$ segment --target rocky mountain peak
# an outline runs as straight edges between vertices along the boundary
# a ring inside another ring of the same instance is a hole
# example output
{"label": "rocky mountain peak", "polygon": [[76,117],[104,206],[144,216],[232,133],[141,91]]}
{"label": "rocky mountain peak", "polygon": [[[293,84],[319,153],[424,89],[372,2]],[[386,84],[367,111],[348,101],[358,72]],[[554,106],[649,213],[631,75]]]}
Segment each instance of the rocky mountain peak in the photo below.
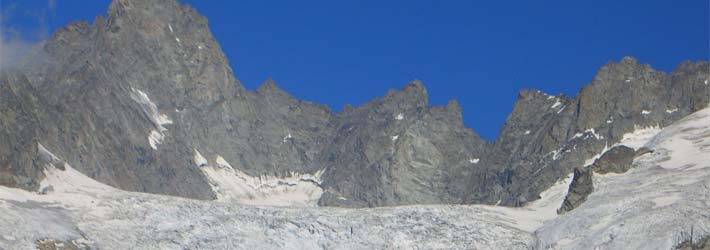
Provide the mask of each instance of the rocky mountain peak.
{"label": "rocky mountain peak", "polygon": [[293,97],[285,91],[280,88],[277,84],[272,78],[269,78],[261,84],[258,88],[256,92],[263,95],[268,96],[281,97],[289,99],[292,99]]}
{"label": "rocky mountain peak", "polygon": [[[318,204],[338,206],[381,206],[433,203],[494,203],[500,200],[502,205],[520,205],[537,198],[540,192],[602,149],[607,142],[613,142],[635,128],[667,124],[707,105],[710,94],[708,85],[709,63],[686,64],[671,75],[656,71],[630,57],[604,66],[591,83],[574,98],[550,95],[534,90],[522,90],[494,146],[463,125],[460,105],[454,99],[444,106],[429,107],[428,92],[420,80],[412,81],[400,90],[391,90],[384,97],[334,114],[327,107],[295,99],[269,78],[254,92],[245,90],[235,78],[227,60],[209,30],[206,19],[193,9],[174,0],[114,0],[106,18],[98,17],[91,26],[86,21],[74,23],[59,31],[41,48],[49,59],[36,62],[37,67],[26,67],[17,75],[2,73],[0,90],[0,184],[33,190],[43,178],[41,161],[36,161],[39,143],[82,173],[106,184],[128,190],[204,199],[220,198],[220,190],[245,184],[238,182],[242,176],[275,178],[320,173],[317,187],[324,192]],[[233,170],[234,178],[215,180],[214,167]]]}
{"label": "rocky mountain peak", "polygon": [[414,80],[407,84],[405,87],[398,91],[396,90],[390,90],[387,94],[382,100],[383,103],[390,103],[405,109],[420,108],[424,108],[428,107],[428,95],[427,91],[422,82],[418,80]]}
{"label": "rocky mountain peak", "polygon": [[446,108],[450,113],[455,114],[460,117],[462,116],[462,109],[459,103],[456,99],[452,99],[450,100],[449,100],[446,106]]}

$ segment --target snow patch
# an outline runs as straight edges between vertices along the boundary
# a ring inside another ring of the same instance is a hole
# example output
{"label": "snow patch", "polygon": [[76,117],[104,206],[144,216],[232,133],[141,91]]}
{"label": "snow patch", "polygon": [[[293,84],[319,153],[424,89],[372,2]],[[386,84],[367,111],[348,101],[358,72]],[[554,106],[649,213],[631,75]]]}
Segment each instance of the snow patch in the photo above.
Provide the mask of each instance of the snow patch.
{"label": "snow patch", "polygon": [[674,108],[672,109],[666,109],[666,113],[671,114],[679,110],[677,109],[679,108]]}
{"label": "snow patch", "polygon": [[526,130],[524,133],[526,135],[528,135],[532,132],[530,130]]}
{"label": "snow patch", "polygon": [[288,177],[266,176],[251,176],[237,169],[235,169],[220,156],[218,156],[217,164],[223,167],[217,167],[206,165],[200,168],[208,178],[213,190],[217,196],[217,200],[223,202],[233,202],[241,204],[265,206],[293,206],[302,207],[306,206],[313,207],[317,206],[317,202],[323,192],[320,186],[323,170],[319,171],[313,174],[290,172]]}
{"label": "snow patch", "polygon": [[218,167],[222,168],[226,168],[233,169],[233,168],[224,158],[219,155],[217,155],[215,162],[216,162]]}
{"label": "snow patch", "polygon": [[550,108],[552,109],[562,106],[562,104],[559,100],[555,102]]}
{"label": "snow patch", "polygon": [[157,150],[157,145],[163,142],[164,136],[163,134],[155,130],[151,130],[151,131],[148,137],[149,143],[152,149]]}
{"label": "snow patch", "polygon": [[577,133],[570,138],[569,140],[571,140],[582,137],[587,138],[591,137],[589,136],[596,138],[597,140],[601,140],[604,139],[604,136],[597,134],[593,128],[588,128],[590,129],[586,129],[584,132],[578,133]]}
{"label": "snow patch", "polygon": [[392,141],[394,141],[398,140],[399,136],[400,135],[396,135],[391,137]]}
{"label": "snow patch", "polygon": [[563,107],[555,113],[559,114],[565,110],[566,107],[567,106]]}
{"label": "snow patch", "polygon": [[150,145],[153,149],[157,149],[157,145],[161,143],[165,136],[164,132],[168,130],[163,125],[168,125],[174,123],[167,115],[159,113],[158,109],[156,104],[152,102],[146,93],[140,90],[131,87],[131,98],[136,102],[140,104],[142,111],[148,118],[155,128],[157,130],[151,130],[148,136],[148,140]]}
{"label": "snow patch", "polygon": [[614,144],[610,146],[606,145],[600,153],[585,161],[584,166],[586,167],[590,166],[605,153],[610,149],[617,146],[622,145],[632,148],[635,150],[637,150],[642,147],[657,134],[662,130],[658,127],[660,126],[644,127],[635,126],[634,131],[624,134],[619,142]]}
{"label": "snow patch", "polygon": [[39,142],[37,143],[38,149],[38,153],[41,158],[46,161],[52,163],[56,163],[61,161],[60,158],[59,158],[47,149],[40,143]]}
{"label": "snow patch", "polygon": [[558,150],[555,150],[547,154],[551,154],[552,155],[552,159],[555,160],[559,160],[557,159],[561,158],[562,154],[563,153],[561,149],[556,149]]}
{"label": "snow patch", "polygon": [[171,33],[175,31],[173,29],[170,23],[168,26]]}
{"label": "snow patch", "polygon": [[202,154],[196,149],[194,149],[194,151],[193,162],[198,166],[204,166],[208,164],[208,162],[206,158],[202,156]]}
{"label": "snow patch", "polygon": [[643,115],[647,115],[651,113],[651,111],[646,110],[642,110],[641,114]]}
{"label": "snow patch", "polygon": [[469,163],[476,164],[481,160],[478,158],[470,158],[469,161]]}
{"label": "snow patch", "polygon": [[404,115],[401,113],[400,113],[396,115],[395,120],[402,120],[404,119]]}
{"label": "snow patch", "polygon": [[292,139],[293,138],[291,134],[292,133],[288,133],[282,140],[283,143],[286,143],[287,141]]}

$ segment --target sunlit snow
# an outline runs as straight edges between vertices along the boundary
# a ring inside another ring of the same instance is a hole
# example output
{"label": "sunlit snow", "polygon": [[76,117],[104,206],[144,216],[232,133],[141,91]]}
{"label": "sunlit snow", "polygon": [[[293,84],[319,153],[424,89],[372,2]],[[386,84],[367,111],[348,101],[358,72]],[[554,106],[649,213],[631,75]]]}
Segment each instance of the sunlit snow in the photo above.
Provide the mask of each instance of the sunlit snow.
{"label": "sunlit snow", "polygon": [[251,176],[239,170],[235,169],[225,160],[220,156],[216,157],[217,166],[204,165],[200,168],[209,179],[211,185],[219,201],[229,202],[233,202],[241,204],[275,206],[317,206],[317,201],[323,192],[320,186],[320,177],[323,172],[321,171],[311,174],[304,174],[292,172],[287,176],[283,177],[271,176]]}
{"label": "sunlit snow", "polygon": [[164,132],[168,130],[163,126],[168,125],[173,123],[171,119],[167,115],[159,113],[158,109],[156,104],[152,102],[146,93],[140,90],[131,87],[131,98],[135,101],[140,104],[143,112],[147,117],[156,129],[151,130],[148,135],[148,140],[150,145],[154,150],[157,149],[157,145],[161,143],[165,136]]}

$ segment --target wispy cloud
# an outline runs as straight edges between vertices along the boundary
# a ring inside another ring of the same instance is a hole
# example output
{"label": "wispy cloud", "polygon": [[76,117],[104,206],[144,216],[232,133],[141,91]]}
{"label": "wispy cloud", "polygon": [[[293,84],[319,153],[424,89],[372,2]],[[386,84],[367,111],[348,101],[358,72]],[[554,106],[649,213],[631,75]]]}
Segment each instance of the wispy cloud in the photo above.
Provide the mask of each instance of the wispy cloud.
{"label": "wispy cloud", "polygon": [[[49,29],[48,20],[53,14],[56,7],[56,0],[48,0],[44,8],[28,10],[21,10],[16,3],[6,3],[0,2],[2,6],[0,13],[0,69],[10,68],[18,65],[24,57],[28,54],[40,43],[49,37]],[[15,19],[23,18],[35,20],[36,25],[20,26],[14,24]]]}

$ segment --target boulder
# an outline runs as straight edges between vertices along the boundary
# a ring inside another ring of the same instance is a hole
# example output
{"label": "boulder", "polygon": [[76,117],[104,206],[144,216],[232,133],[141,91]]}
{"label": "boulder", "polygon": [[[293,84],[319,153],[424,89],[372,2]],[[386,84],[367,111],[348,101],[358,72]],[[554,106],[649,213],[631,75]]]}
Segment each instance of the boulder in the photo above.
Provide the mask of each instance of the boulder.
{"label": "boulder", "polygon": [[624,173],[630,169],[632,165],[633,160],[636,155],[636,151],[632,148],[625,146],[621,145],[612,148],[606,152],[598,159],[593,163],[592,168],[594,172],[602,174],[611,173]]}
{"label": "boulder", "polygon": [[572,181],[569,187],[568,193],[563,202],[562,206],[557,210],[558,214],[562,214],[570,211],[582,204],[587,199],[588,195],[592,193],[594,188],[593,185],[592,175],[593,175],[591,168],[582,167],[578,167],[574,169],[574,176]]}

